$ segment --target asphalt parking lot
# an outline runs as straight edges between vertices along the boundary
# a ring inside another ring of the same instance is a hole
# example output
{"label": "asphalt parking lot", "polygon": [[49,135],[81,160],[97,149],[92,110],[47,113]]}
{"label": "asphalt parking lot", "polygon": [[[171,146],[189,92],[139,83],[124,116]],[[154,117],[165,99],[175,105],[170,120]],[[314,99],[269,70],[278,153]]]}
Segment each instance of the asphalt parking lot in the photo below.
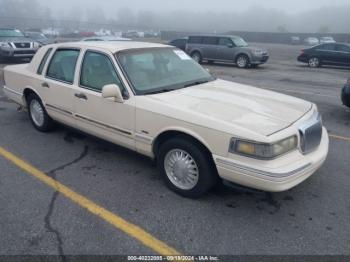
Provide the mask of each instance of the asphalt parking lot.
{"label": "asphalt parking lot", "polygon": [[[219,186],[200,200],[191,200],[180,197],[167,189],[149,160],[125,149],[61,126],[53,132],[46,134],[39,133],[31,126],[26,112],[18,111],[17,106],[6,99],[0,90],[0,146],[60,183],[57,190],[41,181],[35,176],[19,168],[6,158],[0,155],[0,255],[41,254],[62,255],[87,254],[103,255],[124,254],[158,254],[156,246],[163,244],[182,254],[249,255],[350,255],[350,172],[350,110],[341,105],[339,96],[341,88],[350,76],[350,69],[329,67],[312,69],[295,61],[301,47],[278,45],[264,45],[270,50],[271,58],[268,63],[255,69],[241,70],[232,65],[205,65],[215,76],[231,81],[252,85],[305,99],[316,103],[323,116],[323,120],[331,136],[329,156],[324,166],[312,177],[294,189],[281,193],[256,193],[230,189]],[[61,185],[65,185],[76,194],[83,196],[105,210],[94,214],[91,204],[85,206],[71,195],[64,195]],[[128,231],[132,225],[137,225],[159,241],[140,237],[140,232]],[[118,220],[108,220],[115,217],[122,218],[129,223],[122,227]],[[104,216],[107,212],[111,212],[113,216]]]}

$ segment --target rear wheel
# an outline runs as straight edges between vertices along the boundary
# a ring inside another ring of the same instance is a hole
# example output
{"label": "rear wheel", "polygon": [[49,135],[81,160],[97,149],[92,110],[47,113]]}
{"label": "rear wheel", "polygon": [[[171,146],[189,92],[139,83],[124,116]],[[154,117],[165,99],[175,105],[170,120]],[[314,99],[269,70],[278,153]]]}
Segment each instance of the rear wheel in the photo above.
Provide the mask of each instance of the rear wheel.
{"label": "rear wheel", "polygon": [[53,120],[50,117],[47,113],[45,108],[44,107],[40,98],[35,94],[29,94],[27,97],[27,102],[29,117],[34,127],[38,130],[42,132],[46,132],[51,130],[53,128],[54,124]]}
{"label": "rear wheel", "polygon": [[239,55],[236,59],[236,64],[238,68],[247,68],[249,65],[249,59],[247,55]]}
{"label": "rear wheel", "polygon": [[311,57],[308,61],[309,67],[314,68],[320,67],[321,66],[321,62],[320,62],[319,58],[315,57]]}
{"label": "rear wheel", "polygon": [[191,55],[192,59],[198,63],[200,63],[198,64],[202,63],[202,57],[200,53],[196,51],[197,52],[193,52]]}
{"label": "rear wheel", "polygon": [[157,160],[158,167],[167,186],[173,191],[185,197],[192,198],[198,198],[207,192],[211,188],[214,186],[217,180],[217,176],[216,171],[208,153],[200,146],[186,139],[180,137],[178,138],[174,138],[163,143],[160,147]]}
{"label": "rear wheel", "polygon": [[350,86],[345,86],[342,90],[341,98],[344,105],[350,108]]}

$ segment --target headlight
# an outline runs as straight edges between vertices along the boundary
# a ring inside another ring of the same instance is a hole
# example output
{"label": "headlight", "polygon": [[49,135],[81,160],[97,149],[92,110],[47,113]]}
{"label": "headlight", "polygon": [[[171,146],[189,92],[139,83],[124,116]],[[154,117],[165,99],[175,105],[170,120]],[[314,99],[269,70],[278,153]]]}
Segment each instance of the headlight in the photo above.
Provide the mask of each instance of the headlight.
{"label": "headlight", "polygon": [[3,42],[0,42],[0,47],[12,47],[8,44],[10,43]]}
{"label": "headlight", "polygon": [[297,148],[297,136],[292,136],[288,138],[277,142],[272,144],[268,144],[249,141],[242,140],[233,138],[230,143],[229,150],[230,153],[238,154],[250,157],[261,159],[272,159],[282,155]]}
{"label": "headlight", "polygon": [[33,44],[33,48],[37,48],[41,47],[41,44],[37,42],[34,42]]}

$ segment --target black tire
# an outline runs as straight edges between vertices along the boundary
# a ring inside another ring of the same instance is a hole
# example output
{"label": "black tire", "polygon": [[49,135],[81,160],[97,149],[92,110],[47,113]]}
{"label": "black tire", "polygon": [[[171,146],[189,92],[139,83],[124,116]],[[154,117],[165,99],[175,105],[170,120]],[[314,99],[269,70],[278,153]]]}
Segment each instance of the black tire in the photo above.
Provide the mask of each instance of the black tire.
{"label": "black tire", "polygon": [[348,107],[350,108],[350,86],[345,86],[342,90],[341,99],[343,104]]}
{"label": "black tire", "polygon": [[248,68],[250,64],[250,61],[248,56],[244,54],[241,54],[236,57],[236,61],[235,62],[238,68],[245,69],[243,68]]}
{"label": "black tire", "polygon": [[316,68],[321,67],[321,60],[317,57],[310,57],[308,60],[308,64],[310,68]]}
{"label": "black tire", "polygon": [[191,53],[191,58],[195,61],[200,64],[202,63],[202,55],[197,51],[195,51]]}
{"label": "black tire", "polygon": [[[54,126],[54,122],[47,113],[47,112],[41,100],[36,94],[32,93],[26,97],[26,99],[28,108],[28,112],[30,120],[32,124],[38,131],[43,132],[47,132],[52,130]],[[43,115],[42,122],[41,120],[39,124],[35,119],[32,113],[31,104],[36,102],[36,106],[40,106],[40,107],[42,111],[42,117]]]}
{"label": "black tire", "polygon": [[[214,164],[209,154],[205,148],[199,144],[193,142],[185,137],[177,137],[167,141],[160,146],[157,157],[157,165],[160,172],[168,188],[180,195],[189,198],[195,199],[200,197],[208,191],[215,185],[218,180],[218,175]],[[195,161],[196,165],[198,168],[198,178],[197,182],[193,188],[189,189],[183,189],[174,184],[168,176],[165,166],[165,160],[169,152],[169,154],[174,150],[180,150],[184,151],[189,154],[191,158]]]}

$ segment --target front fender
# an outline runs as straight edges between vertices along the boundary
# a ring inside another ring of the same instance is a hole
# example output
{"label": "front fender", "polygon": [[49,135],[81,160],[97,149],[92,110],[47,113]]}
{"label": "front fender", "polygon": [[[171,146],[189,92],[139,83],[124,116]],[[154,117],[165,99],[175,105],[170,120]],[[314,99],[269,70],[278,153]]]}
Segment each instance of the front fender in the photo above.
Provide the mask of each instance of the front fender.
{"label": "front fender", "polygon": [[169,126],[171,127],[167,127],[160,130],[153,141],[152,148],[154,145],[154,144],[158,137],[167,132],[177,132],[182,133],[186,135],[190,136],[197,140],[201,143],[211,152],[212,152],[212,150],[210,146],[205,140],[204,138],[197,133],[191,130],[187,129],[183,127],[175,126]]}

